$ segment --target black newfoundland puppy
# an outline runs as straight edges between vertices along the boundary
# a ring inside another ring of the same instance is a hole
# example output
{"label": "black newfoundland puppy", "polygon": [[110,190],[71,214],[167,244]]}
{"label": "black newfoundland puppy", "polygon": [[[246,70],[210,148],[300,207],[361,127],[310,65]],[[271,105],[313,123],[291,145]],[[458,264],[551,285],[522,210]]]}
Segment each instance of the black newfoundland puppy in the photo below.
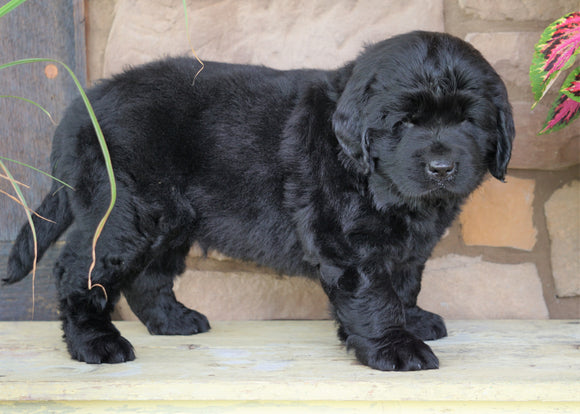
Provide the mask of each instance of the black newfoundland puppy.
{"label": "black newfoundland puppy", "polygon": [[[253,261],[291,275],[318,277],[332,304],[340,338],[362,363],[379,370],[417,370],[438,368],[438,359],[424,342],[447,335],[443,319],[416,306],[423,268],[435,244],[456,216],[464,199],[480,184],[487,171],[502,181],[510,157],[514,128],[505,86],[496,72],[472,46],[447,34],[414,31],[368,46],[357,59],[334,71],[310,70],[281,71],[254,66],[208,63],[193,85],[196,70],[192,58],[174,58],[137,67],[101,83],[88,93],[108,143],[117,180],[118,200],[98,242],[92,280],[107,289],[86,288],[93,234],[109,203],[110,191],[101,152],[87,112],[79,99],[68,109],[54,136],[52,159],[53,174],[75,187],[75,192],[55,185],[37,211],[56,224],[36,219],[40,254],[71,225],[63,251],[55,267],[65,339],[72,358],[91,363],[116,363],[135,359],[133,348],[112,324],[110,314],[122,291],[136,314],[152,334],[196,334],[211,328],[205,316],[178,303],[172,290],[173,279],[184,270],[184,259],[193,242],[236,258]],[[33,266],[32,232],[24,225],[9,258],[7,284],[23,279]]]}

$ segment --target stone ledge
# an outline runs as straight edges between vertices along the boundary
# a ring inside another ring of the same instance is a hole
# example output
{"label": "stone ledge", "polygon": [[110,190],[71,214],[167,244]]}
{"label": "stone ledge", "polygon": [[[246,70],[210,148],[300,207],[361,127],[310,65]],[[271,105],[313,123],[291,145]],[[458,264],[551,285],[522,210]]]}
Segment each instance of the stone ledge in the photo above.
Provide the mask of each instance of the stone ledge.
{"label": "stone ledge", "polygon": [[[529,89],[529,67],[531,58],[534,52],[534,46],[541,34],[541,30],[536,32],[476,32],[467,34],[465,40],[470,43],[479,50],[482,54],[497,71],[505,82],[517,87]],[[533,97],[530,90],[530,98]]]}
{"label": "stone ledge", "polygon": [[512,21],[521,21],[554,20],[560,17],[565,13],[574,10],[578,8],[577,0],[555,0],[536,2],[521,0],[458,0],[459,7],[467,14],[473,15],[481,19],[493,21],[505,20]]}
{"label": "stone ledge", "polygon": [[535,180],[517,178],[509,175],[504,184],[494,178],[490,178],[470,196],[459,217],[463,239],[466,245],[474,245],[500,247],[510,247],[529,251],[533,249],[536,241],[537,231],[533,223],[533,205]]}
{"label": "stone ledge", "polygon": [[[185,305],[204,313],[210,320],[243,320],[302,319],[328,319],[330,316],[328,299],[318,281],[303,277],[294,277],[279,275],[270,269],[259,267],[251,263],[236,261],[229,259],[225,260],[205,259],[194,257],[188,259],[188,269],[175,280],[174,289],[177,299]],[[123,296],[116,308],[118,318],[125,320],[137,320]]]}
{"label": "stone ledge", "polygon": [[547,95],[533,110],[531,109],[532,101],[512,101],[516,133],[516,139],[514,140],[512,158],[510,162],[510,168],[527,169],[541,169],[550,170],[566,168],[580,163],[580,135],[577,123],[561,130],[547,135],[537,135],[543,125],[553,100]]}
{"label": "stone ledge", "polygon": [[551,261],[557,296],[562,297],[580,296],[580,181],[576,180],[560,189],[556,190],[545,204],[545,212],[551,244]]}
{"label": "stone ledge", "polygon": [[[188,262],[188,270],[176,280],[174,289],[177,297],[184,304],[205,314],[211,320],[329,319],[330,315],[328,299],[318,281],[302,277],[281,276],[267,269],[257,267],[253,264],[228,260],[221,261],[209,259],[192,258]],[[532,263],[510,265],[487,262],[474,258],[454,254],[429,260],[424,273],[422,290],[419,296],[419,305],[450,319],[470,319],[525,318],[544,319],[548,317],[548,312],[542,296],[542,289],[536,268]],[[123,297],[117,307],[117,316],[124,320],[137,320]]]}
{"label": "stone ledge", "polygon": [[549,319],[548,310],[544,301],[541,282],[534,263],[526,263],[510,265],[484,261],[479,257],[466,257],[452,254],[444,257],[429,260],[426,265],[421,292],[419,296],[419,305],[448,319],[527,319]]}
{"label": "stone ledge", "polygon": [[207,2],[188,2],[189,27],[192,34],[192,45],[188,44],[181,2],[166,2],[118,0],[105,54],[104,72],[106,76],[119,72],[125,65],[142,63],[169,54],[190,53],[192,46],[202,59],[242,63],[262,64],[281,69],[307,67],[334,68],[356,57],[365,43],[381,40],[387,37],[414,29],[444,31],[443,0],[424,2],[393,2],[386,8],[383,0],[373,0],[361,2],[326,0],[318,1],[299,0],[291,2],[264,2],[260,0]]}

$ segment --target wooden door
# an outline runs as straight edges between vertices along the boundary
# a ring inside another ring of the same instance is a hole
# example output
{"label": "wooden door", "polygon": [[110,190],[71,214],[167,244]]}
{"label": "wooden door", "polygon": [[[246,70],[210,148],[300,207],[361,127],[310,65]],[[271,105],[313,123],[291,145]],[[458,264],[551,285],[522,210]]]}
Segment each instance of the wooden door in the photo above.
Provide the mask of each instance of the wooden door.
{"label": "wooden door", "polygon": [[[62,61],[72,69],[83,85],[86,84],[85,37],[85,15],[84,0],[29,0],[0,19],[0,64],[24,58],[50,58]],[[34,105],[15,98],[0,98],[0,156],[15,159],[49,172],[50,147],[55,126],[48,117]],[[18,96],[33,100],[49,111],[56,122],[60,119],[67,104],[79,93],[64,67],[50,63],[34,63],[0,70],[0,95]],[[52,267],[59,249],[58,245],[48,252],[40,263],[35,282],[35,320],[57,319],[55,287],[52,278]],[[0,320],[30,320],[32,316],[32,277],[14,285],[0,287]],[[9,249],[26,217],[21,207],[4,194],[0,194],[0,278],[4,278]],[[50,187],[50,179],[29,169],[10,163],[6,163],[16,180],[29,185],[24,196],[32,208],[38,205]],[[6,179],[0,178],[0,189],[13,194],[12,187]],[[8,2],[0,0],[0,6]]]}

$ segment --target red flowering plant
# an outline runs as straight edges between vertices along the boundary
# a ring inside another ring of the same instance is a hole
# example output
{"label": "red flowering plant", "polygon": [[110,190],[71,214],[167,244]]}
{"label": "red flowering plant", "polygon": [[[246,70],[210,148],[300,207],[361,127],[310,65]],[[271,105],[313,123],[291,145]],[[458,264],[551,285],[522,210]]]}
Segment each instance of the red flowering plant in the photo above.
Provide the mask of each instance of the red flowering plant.
{"label": "red flowering plant", "polygon": [[530,80],[535,102],[532,108],[539,102],[561,73],[570,71],[562,85],[557,97],[552,106],[542,129],[538,134],[543,134],[556,131],[568,125],[580,115],[580,65],[572,69],[576,56],[580,51],[580,11],[570,13],[562,17],[551,24],[545,29],[535,47],[535,51],[530,69]]}

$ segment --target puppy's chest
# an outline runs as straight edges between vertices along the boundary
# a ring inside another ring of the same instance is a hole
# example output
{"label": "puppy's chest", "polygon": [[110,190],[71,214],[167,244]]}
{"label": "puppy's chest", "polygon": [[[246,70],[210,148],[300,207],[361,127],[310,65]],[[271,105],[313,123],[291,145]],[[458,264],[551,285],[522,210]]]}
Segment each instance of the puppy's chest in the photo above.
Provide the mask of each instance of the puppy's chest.
{"label": "puppy's chest", "polygon": [[386,257],[395,262],[403,262],[429,256],[431,251],[453,219],[454,215],[452,206],[450,209],[433,209],[429,211],[416,212],[406,209],[393,209],[378,215],[371,225],[366,225],[367,233],[366,237],[370,249],[366,249],[370,255]]}

